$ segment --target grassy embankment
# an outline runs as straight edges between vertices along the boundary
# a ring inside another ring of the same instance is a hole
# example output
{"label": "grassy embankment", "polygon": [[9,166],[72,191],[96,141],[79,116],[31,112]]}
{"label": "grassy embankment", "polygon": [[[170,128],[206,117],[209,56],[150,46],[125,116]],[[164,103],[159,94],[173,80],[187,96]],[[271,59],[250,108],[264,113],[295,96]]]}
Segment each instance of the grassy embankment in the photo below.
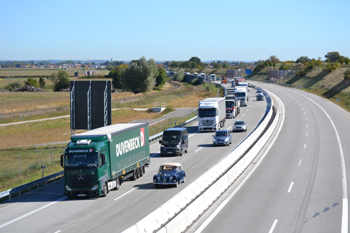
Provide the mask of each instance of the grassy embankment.
{"label": "grassy embankment", "polygon": [[[289,84],[295,87],[301,88],[301,89],[317,95],[327,99],[337,104],[346,110],[350,112],[350,80],[344,80],[343,74],[350,66],[341,66],[336,70],[332,72],[323,71],[323,67],[317,67],[303,77],[295,76],[290,79],[285,81],[286,84]],[[273,70],[275,67],[265,67],[262,71],[258,72],[253,72],[253,74],[247,78],[266,80],[268,80],[269,76],[269,70]],[[279,67],[278,65],[276,71]],[[336,100],[339,99],[339,101]]]}
{"label": "grassy embankment", "polygon": [[[40,178],[42,174],[40,167],[42,165],[46,165],[45,176],[62,170],[59,164],[59,159],[64,150],[65,144],[49,146],[24,146],[29,145],[41,144],[60,141],[68,141],[70,137],[69,118],[63,118],[61,119],[1,127],[0,136],[0,171],[0,192]],[[198,101],[208,97],[212,97],[216,95],[216,90],[209,93],[202,87],[190,87],[188,86],[180,91],[164,96],[159,96],[158,102],[166,101],[169,109],[162,113],[138,112],[131,109],[122,109],[112,112],[112,124],[124,123],[139,119],[146,119],[157,118],[179,107],[197,107]],[[187,119],[184,118],[180,119],[174,119],[166,121],[150,126],[150,136],[175,124],[173,122],[180,122]],[[137,107],[147,107],[147,104],[142,106],[143,102],[132,102]],[[76,131],[77,134],[82,131]],[[12,147],[6,149],[3,147]]]}

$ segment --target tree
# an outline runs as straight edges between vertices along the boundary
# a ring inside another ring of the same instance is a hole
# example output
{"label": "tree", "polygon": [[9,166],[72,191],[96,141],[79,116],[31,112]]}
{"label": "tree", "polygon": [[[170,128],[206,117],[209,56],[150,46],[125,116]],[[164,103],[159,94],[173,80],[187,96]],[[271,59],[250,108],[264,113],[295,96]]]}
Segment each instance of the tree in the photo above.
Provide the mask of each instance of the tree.
{"label": "tree", "polygon": [[329,59],[330,62],[335,62],[339,60],[341,56],[339,53],[340,52],[328,52],[325,56],[326,59]]}
{"label": "tree", "polygon": [[123,82],[127,89],[128,89],[134,92],[134,93],[145,92],[148,90],[154,89],[153,88],[155,84],[155,76],[157,73],[157,65],[153,59],[152,58],[149,62],[144,58],[146,57],[143,57],[138,60],[133,60],[130,64],[130,66],[126,69],[125,74],[124,76],[123,74]]}
{"label": "tree", "polygon": [[165,69],[161,67],[158,71],[158,76],[156,78],[156,86],[160,86],[164,85],[165,81],[166,81],[167,75]]}
{"label": "tree", "polygon": [[114,68],[109,72],[108,77],[112,79],[112,84],[115,89],[124,89],[123,80],[122,76],[125,71],[127,67],[128,66],[122,65],[121,65]]}
{"label": "tree", "polygon": [[36,79],[29,77],[30,78],[26,78],[28,79],[24,82],[25,86],[30,86],[39,87],[39,85]]}
{"label": "tree", "polygon": [[44,88],[46,85],[45,81],[43,77],[40,77],[39,80],[39,84],[41,88]]}
{"label": "tree", "polygon": [[201,60],[197,57],[192,57],[188,60],[191,61],[192,61],[198,64],[199,65],[201,65]]}
{"label": "tree", "polygon": [[296,63],[301,63],[305,64],[305,63],[310,61],[310,59],[306,56],[303,56],[299,57],[296,61]]}
{"label": "tree", "polygon": [[67,72],[62,70],[61,70],[56,73],[54,72],[50,75],[50,79],[54,84],[54,91],[60,91],[62,89],[68,88],[69,86],[69,76]]}
{"label": "tree", "polygon": [[273,64],[280,63],[280,61],[275,55],[272,55],[272,57],[271,55],[269,59]]}

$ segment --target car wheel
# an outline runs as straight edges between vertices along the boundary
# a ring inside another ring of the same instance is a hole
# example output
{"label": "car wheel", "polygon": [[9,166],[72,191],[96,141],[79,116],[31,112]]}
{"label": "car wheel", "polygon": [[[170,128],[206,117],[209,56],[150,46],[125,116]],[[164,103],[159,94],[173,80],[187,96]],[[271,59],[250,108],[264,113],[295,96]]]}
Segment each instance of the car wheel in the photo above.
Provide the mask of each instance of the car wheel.
{"label": "car wheel", "polygon": [[107,186],[106,182],[103,186],[103,191],[102,189],[103,195],[103,197],[106,197],[108,192]]}
{"label": "car wheel", "polygon": [[185,153],[189,153],[188,152],[186,148]]}
{"label": "car wheel", "polygon": [[182,152],[180,152],[179,156],[182,156]]}

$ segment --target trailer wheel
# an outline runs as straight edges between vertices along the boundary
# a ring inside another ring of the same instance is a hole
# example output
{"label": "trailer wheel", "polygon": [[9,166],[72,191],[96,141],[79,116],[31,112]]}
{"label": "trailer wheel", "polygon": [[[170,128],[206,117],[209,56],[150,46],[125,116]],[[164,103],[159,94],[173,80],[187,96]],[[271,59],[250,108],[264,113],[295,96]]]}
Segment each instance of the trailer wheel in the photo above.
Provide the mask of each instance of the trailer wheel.
{"label": "trailer wheel", "polygon": [[138,179],[139,177],[139,169],[137,167],[135,170],[135,179]]}
{"label": "trailer wheel", "polygon": [[137,168],[137,178],[140,178],[142,176],[141,173],[141,168]]}
{"label": "trailer wheel", "polygon": [[137,179],[136,175],[136,171],[135,168],[132,172],[132,175],[130,179],[132,180],[136,180]]}
{"label": "trailer wheel", "polygon": [[120,181],[118,177],[115,181],[116,183],[115,191],[116,189],[117,191],[120,187]]}
{"label": "trailer wheel", "polygon": [[143,166],[139,168],[140,172],[140,177],[142,177],[144,173],[143,170],[144,166]]}
{"label": "trailer wheel", "polygon": [[145,166],[143,166],[142,169],[143,174],[145,174]]}

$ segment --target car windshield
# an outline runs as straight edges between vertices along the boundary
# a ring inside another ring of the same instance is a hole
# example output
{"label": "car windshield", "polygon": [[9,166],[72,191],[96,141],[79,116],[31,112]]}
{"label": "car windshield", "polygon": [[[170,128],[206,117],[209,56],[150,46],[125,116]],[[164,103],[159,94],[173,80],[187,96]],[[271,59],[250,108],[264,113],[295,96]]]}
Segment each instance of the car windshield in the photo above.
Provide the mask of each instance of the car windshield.
{"label": "car windshield", "polygon": [[236,120],[235,125],[240,125],[244,124],[244,121],[237,121]]}
{"label": "car windshield", "polygon": [[211,108],[213,109],[199,109],[198,113],[199,117],[215,117],[217,112],[215,108]]}
{"label": "car windshield", "polygon": [[261,90],[257,90],[257,93],[262,93],[262,91]]}
{"label": "car windshield", "polygon": [[162,142],[165,143],[179,143],[180,141],[180,134],[168,134],[164,135],[163,133],[163,138]]}
{"label": "car windshield", "polygon": [[160,165],[159,172],[165,173],[168,173],[178,171],[180,170],[179,167],[170,165],[162,165],[161,167]]}
{"label": "car windshield", "polygon": [[70,154],[66,155],[65,164],[66,167],[87,167],[98,166],[98,153],[93,153],[89,154]]}
{"label": "car windshield", "polygon": [[227,136],[227,132],[225,131],[218,131],[217,133],[216,131],[216,136]]}

